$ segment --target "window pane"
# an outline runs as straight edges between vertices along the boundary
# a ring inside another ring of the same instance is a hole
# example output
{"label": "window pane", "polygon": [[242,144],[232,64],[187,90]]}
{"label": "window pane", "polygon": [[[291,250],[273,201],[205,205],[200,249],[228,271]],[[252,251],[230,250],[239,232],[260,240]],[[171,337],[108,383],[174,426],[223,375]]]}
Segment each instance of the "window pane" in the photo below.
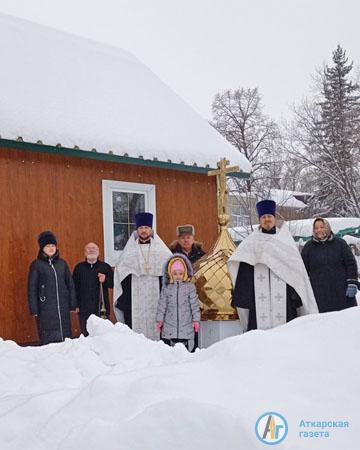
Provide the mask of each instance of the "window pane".
{"label": "window pane", "polygon": [[129,209],[128,193],[119,192],[113,192],[113,222],[116,223],[123,223],[128,224]]}
{"label": "window pane", "polygon": [[130,223],[129,226],[129,238],[133,232],[134,231],[136,230],[136,226],[135,223]]}
{"label": "window pane", "polygon": [[129,224],[115,224],[114,222],[114,250],[116,251],[123,250],[129,238],[128,225]]}
{"label": "window pane", "polygon": [[146,211],[145,210],[145,194],[129,193],[129,213],[128,222],[134,222],[134,217],[137,213]]}
{"label": "window pane", "polygon": [[112,193],[113,205],[113,219],[114,241],[114,250],[116,251],[123,250],[131,234],[135,229],[134,216],[139,212],[145,212],[145,194],[129,193],[117,191]]}

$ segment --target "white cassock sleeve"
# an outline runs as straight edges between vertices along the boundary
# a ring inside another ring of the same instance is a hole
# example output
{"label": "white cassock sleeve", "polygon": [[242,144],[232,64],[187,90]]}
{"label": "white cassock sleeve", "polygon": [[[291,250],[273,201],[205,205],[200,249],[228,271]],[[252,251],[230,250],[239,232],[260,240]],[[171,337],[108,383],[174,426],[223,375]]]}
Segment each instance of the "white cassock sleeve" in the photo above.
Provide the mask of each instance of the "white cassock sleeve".
{"label": "white cassock sleeve", "polygon": [[249,314],[249,310],[244,308],[237,307],[236,309],[238,313],[240,324],[243,334],[244,333],[247,331],[248,327]]}
{"label": "white cassock sleeve", "polygon": [[114,307],[114,311],[117,321],[121,323],[125,323],[124,312],[116,307],[115,305]]}

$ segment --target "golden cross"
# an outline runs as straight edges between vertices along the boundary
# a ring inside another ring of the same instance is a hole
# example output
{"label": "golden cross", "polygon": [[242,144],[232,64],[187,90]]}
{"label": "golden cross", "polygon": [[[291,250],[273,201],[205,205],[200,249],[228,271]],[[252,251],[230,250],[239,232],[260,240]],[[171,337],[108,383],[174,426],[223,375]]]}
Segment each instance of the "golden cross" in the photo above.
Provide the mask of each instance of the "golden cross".
{"label": "golden cross", "polygon": [[227,213],[227,202],[228,192],[226,182],[226,176],[228,173],[239,172],[240,170],[238,166],[234,166],[226,167],[229,165],[229,161],[223,158],[217,164],[218,169],[214,170],[208,172],[208,176],[217,176],[217,185],[218,211],[218,215],[220,216]]}

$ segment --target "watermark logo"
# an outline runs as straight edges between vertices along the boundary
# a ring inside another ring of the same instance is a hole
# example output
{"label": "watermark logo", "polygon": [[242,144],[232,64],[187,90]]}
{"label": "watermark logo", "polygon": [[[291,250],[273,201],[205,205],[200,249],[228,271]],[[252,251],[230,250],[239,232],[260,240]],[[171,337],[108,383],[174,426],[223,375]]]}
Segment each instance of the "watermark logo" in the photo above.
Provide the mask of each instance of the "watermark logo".
{"label": "watermark logo", "polygon": [[258,419],[256,423],[255,428],[256,435],[260,441],[266,444],[270,445],[274,445],[278,444],[283,441],[286,437],[288,432],[288,425],[286,420],[281,414],[274,412],[268,412],[261,415]]}

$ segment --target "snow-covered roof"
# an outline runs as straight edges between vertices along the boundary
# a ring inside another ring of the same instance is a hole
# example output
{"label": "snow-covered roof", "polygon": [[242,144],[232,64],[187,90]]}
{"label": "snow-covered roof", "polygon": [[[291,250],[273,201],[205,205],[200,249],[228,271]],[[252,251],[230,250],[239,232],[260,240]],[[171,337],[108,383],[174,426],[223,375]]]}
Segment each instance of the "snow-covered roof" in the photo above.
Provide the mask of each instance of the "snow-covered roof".
{"label": "snow-covered roof", "polygon": [[306,208],[306,204],[297,198],[298,197],[311,196],[311,194],[302,193],[294,191],[277,189],[271,189],[270,193],[270,197],[280,206],[292,208],[301,209]]}
{"label": "snow-covered roof", "polygon": [[0,134],[3,139],[16,140],[20,135],[25,142],[36,142],[40,140],[46,145],[55,146],[60,143],[63,147],[72,148],[76,146],[83,150],[96,148],[97,152],[154,160],[203,167],[216,167],[216,162],[225,156],[232,165],[239,165],[242,172],[249,173],[252,167],[245,157],[229,143],[184,101],[157,77],[154,73],[131,54],[123,50],[1,14],[0,19],[0,59],[1,63],[0,78]]}
{"label": "snow-covered roof", "polygon": [[[302,198],[311,197],[312,194],[308,193],[279,189],[270,189],[268,197],[275,201],[278,206],[300,209],[304,209],[307,205],[302,201],[297,198]],[[248,193],[243,194],[238,192],[238,186],[233,179],[229,178],[228,181],[228,187],[230,194],[235,193],[235,195],[247,197]],[[253,195],[255,199],[261,200],[262,194],[253,191]]]}
{"label": "snow-covered roof", "polygon": [[[305,240],[309,239],[312,235],[312,231],[314,219],[293,220],[287,222],[289,226],[290,231],[293,236],[297,238],[301,238]],[[327,218],[334,233],[336,234],[346,232],[346,230],[352,229],[356,232],[360,233],[360,218],[356,218],[352,217],[348,218]]]}

